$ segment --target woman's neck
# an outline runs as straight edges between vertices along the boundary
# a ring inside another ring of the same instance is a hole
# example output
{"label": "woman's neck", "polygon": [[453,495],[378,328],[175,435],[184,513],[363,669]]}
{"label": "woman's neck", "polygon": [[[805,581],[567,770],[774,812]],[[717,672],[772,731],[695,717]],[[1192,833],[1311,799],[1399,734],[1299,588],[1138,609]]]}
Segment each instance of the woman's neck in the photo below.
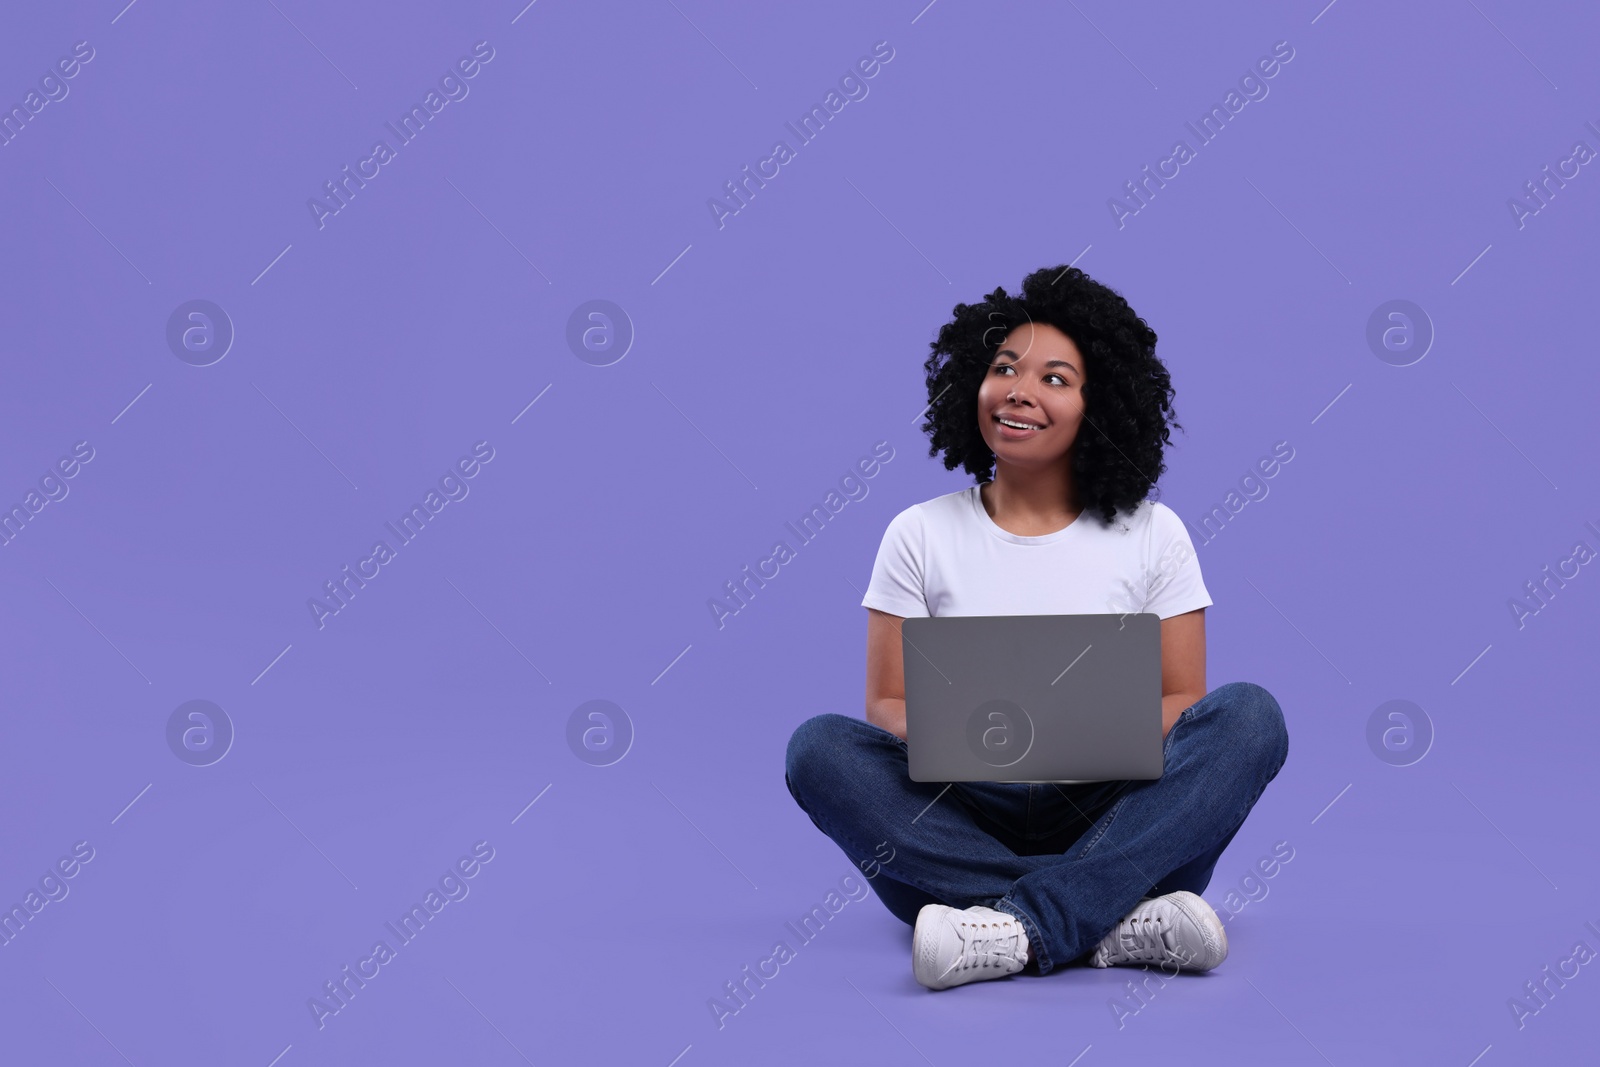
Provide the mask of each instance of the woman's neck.
{"label": "woman's neck", "polygon": [[980,497],[988,514],[999,526],[1021,536],[1043,535],[1062,529],[1075,520],[1080,512],[1070,464],[1035,470],[1021,470],[998,465],[993,480],[980,488]]}

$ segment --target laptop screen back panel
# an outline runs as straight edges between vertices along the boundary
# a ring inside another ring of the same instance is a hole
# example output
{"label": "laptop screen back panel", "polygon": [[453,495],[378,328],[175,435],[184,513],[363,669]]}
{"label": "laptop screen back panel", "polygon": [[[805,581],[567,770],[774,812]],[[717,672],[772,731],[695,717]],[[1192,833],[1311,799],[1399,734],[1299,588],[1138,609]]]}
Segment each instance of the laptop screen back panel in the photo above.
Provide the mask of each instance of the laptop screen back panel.
{"label": "laptop screen back panel", "polygon": [[1159,778],[1162,772],[1160,646],[1159,618],[1153,613],[1047,616],[965,616],[906,618],[902,626],[910,778],[920,782],[979,781],[1014,782],[1144,780]]}

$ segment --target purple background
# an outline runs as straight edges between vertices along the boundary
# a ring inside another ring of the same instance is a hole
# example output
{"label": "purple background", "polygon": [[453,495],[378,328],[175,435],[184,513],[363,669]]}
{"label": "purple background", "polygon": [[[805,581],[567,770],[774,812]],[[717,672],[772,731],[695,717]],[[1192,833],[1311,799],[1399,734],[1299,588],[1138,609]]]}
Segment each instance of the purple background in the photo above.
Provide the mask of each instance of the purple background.
{"label": "purple background", "polygon": [[[1541,1063],[1591,1048],[1600,974],[1587,965],[1519,1028],[1507,1002],[1599,925],[1592,655],[1600,580],[1587,565],[1519,629],[1508,602],[1580,540],[1599,548],[1592,319],[1600,179],[1588,165],[1519,229],[1507,202],[1581,140],[1600,148],[1599,16],[1575,3],[1116,5],[573,3],[348,4],[109,1],[10,10],[0,37],[0,103],[9,110],[81,39],[96,55],[0,152],[4,204],[0,501],[9,509],[80,439],[96,456],[0,553],[3,612],[0,899],[9,908],[81,839],[96,855],[0,952],[0,1059],[81,1064],[961,1063],[1029,1054],[1051,1063]],[[1233,954],[1215,973],[1171,982],[1120,1027],[1108,1003],[1137,972],[1075,968],[930,995],[910,975],[910,932],[873,898],[850,904],[804,947],[784,930],[852,869],[785,791],[783,747],[795,724],[822,711],[862,714],[866,583],[884,525],[901,508],[971,483],[926,457],[920,360],[954,304],[1069,260],[1123,293],[1159,333],[1182,423],[1161,498],[1193,525],[1282,439],[1296,455],[1199,555],[1211,594],[1209,684],[1253,680],[1276,694],[1290,723],[1290,758],[1219,864],[1207,897],[1217,909],[1278,840],[1296,854],[1227,925]],[[306,604],[481,439],[496,458],[321,630]],[[480,839],[496,857],[321,1030],[306,1005]],[[305,203],[482,40],[495,58],[320,230]],[[1106,205],[1283,39],[1295,58],[1124,227]],[[883,439],[896,457],[722,629],[707,605]],[[219,303],[238,333],[225,359],[196,368],[167,348],[167,318],[192,298]],[[220,763],[188,766],[166,744],[167,717],[192,698],[224,707],[237,736]],[[1391,298],[1417,302],[1438,335],[1420,362],[1393,367],[1367,346],[1367,318]],[[565,741],[572,710],[597,697],[621,705],[637,734],[620,762],[588,766]],[[568,316],[591,298],[619,304],[638,334],[624,359],[595,367],[567,346]],[[1393,698],[1419,704],[1437,735],[1421,762],[1393,767],[1367,745],[1367,719]],[[810,145],[785,130],[880,40],[895,54]],[[797,156],[720,230],[706,202],[782,137]],[[798,954],[720,1031],[706,1003],[783,937]]]}

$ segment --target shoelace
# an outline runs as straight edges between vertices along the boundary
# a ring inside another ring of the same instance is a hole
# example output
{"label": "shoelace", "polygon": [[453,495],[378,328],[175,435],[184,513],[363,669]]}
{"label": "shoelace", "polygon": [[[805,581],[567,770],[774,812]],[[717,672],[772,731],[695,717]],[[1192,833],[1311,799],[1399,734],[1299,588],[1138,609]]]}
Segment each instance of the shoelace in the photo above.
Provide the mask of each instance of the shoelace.
{"label": "shoelace", "polygon": [[1118,926],[1117,946],[1108,956],[1113,960],[1158,963],[1166,959],[1171,951],[1165,940],[1165,921],[1159,916],[1145,916],[1125,919]]}
{"label": "shoelace", "polygon": [[1018,933],[1000,933],[1000,924],[989,924],[995,932],[985,935],[980,927],[973,933],[964,938],[960,957],[946,972],[993,966],[1002,967],[1017,960]]}

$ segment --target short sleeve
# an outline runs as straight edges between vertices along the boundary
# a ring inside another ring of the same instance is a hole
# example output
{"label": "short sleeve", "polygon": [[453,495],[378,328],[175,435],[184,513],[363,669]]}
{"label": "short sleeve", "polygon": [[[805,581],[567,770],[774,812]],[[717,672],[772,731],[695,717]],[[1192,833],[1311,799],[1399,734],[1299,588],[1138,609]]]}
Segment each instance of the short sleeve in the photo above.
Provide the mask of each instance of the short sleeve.
{"label": "short sleeve", "polygon": [[1187,527],[1172,509],[1158,502],[1153,502],[1151,549],[1153,558],[1147,572],[1151,577],[1143,611],[1155,613],[1163,619],[1212,605],[1212,600],[1204,583],[1198,559]]}
{"label": "short sleeve", "polygon": [[925,617],[929,615],[924,586],[924,529],[918,508],[914,506],[899,513],[890,521],[880,544],[862,606],[900,617]]}

